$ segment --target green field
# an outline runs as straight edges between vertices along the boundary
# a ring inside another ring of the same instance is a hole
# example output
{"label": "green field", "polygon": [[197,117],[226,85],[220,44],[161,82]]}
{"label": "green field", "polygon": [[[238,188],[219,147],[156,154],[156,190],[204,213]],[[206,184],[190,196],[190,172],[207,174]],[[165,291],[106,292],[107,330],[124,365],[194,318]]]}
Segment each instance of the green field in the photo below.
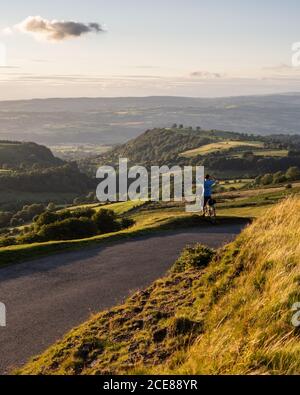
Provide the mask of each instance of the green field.
{"label": "green field", "polygon": [[[272,149],[268,150],[266,149],[262,149],[260,150],[252,150],[253,155],[257,156],[266,157],[266,158],[269,157],[280,158],[289,156],[288,155],[288,150],[282,150],[280,149],[276,150]],[[237,158],[241,158],[243,155],[243,153],[239,153],[237,154],[233,154],[232,156]]]}
{"label": "green field", "polygon": [[221,152],[226,151],[230,149],[240,147],[261,148],[265,147],[263,142],[255,141],[242,141],[228,140],[224,140],[226,141],[222,141],[205,145],[195,149],[187,151],[182,153],[181,156],[184,157],[188,158],[193,157],[200,155],[206,155],[210,154],[214,152]]}
{"label": "green field", "polygon": [[[201,215],[186,213],[184,203],[147,203],[140,201],[130,201],[104,205],[94,204],[68,207],[72,210],[85,207],[90,207],[97,210],[101,208],[112,209],[119,215],[126,215],[135,220],[135,225],[130,228],[113,233],[96,236],[84,239],[74,240],[51,241],[47,242],[13,246],[0,248],[0,258],[1,264],[13,263],[35,258],[41,256],[48,255],[62,250],[75,249],[81,248],[105,242],[120,240],[133,237],[151,232],[180,227],[198,226],[209,225],[208,220]],[[283,186],[279,187],[254,189],[231,191],[216,194],[217,203],[216,207],[217,211],[218,223],[226,223],[226,221],[234,221],[238,218],[254,218],[259,217],[267,211],[270,207],[288,196],[300,195],[300,188],[299,183],[294,183],[292,189],[287,189]]]}
{"label": "green field", "polygon": [[272,157],[287,157],[288,155],[288,150],[261,150],[256,151],[253,151],[253,154],[257,156]]}
{"label": "green field", "polygon": [[103,208],[106,209],[113,210],[117,215],[121,215],[131,210],[144,204],[146,202],[142,201],[129,201],[125,202],[119,202],[108,204],[94,203],[90,204],[86,204],[68,207],[65,209],[71,210],[75,210],[85,208],[90,208],[96,210],[94,211],[98,211]]}
{"label": "green field", "polygon": [[229,181],[227,182],[223,181],[219,182],[219,185],[226,190],[228,190],[233,187],[233,188],[238,189],[244,188],[245,186],[253,181],[253,179],[240,179],[242,180],[233,181]]}
{"label": "green field", "polygon": [[270,207],[270,205],[264,205],[266,206],[260,206],[239,207],[233,208],[220,208],[218,211],[218,215],[225,216],[225,217],[252,218],[256,218],[264,214]]}

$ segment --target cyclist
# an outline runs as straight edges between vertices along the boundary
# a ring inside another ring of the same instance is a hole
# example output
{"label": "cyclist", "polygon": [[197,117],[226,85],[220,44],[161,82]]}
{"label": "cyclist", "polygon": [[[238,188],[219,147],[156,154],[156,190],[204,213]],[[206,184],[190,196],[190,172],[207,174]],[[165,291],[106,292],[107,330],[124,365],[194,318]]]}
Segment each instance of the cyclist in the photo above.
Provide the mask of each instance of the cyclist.
{"label": "cyclist", "polygon": [[204,207],[203,205],[204,212],[207,205],[211,200],[212,202],[212,189],[214,185],[215,185],[217,181],[214,178],[207,174],[205,177],[204,184]]}

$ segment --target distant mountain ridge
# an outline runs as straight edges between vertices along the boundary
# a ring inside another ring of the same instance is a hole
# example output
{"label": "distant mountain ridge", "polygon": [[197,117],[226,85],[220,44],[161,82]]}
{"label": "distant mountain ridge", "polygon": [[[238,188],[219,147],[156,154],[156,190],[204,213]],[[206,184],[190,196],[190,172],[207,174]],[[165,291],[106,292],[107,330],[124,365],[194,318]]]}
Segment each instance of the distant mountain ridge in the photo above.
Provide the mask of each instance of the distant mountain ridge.
{"label": "distant mountain ridge", "polygon": [[60,144],[98,144],[109,145],[123,143],[139,135],[145,130],[157,127],[168,127],[175,123],[196,127],[200,126],[204,129],[216,129],[265,135],[274,134],[300,134],[300,94],[291,93],[262,96],[251,96],[220,98],[154,97],[102,98],[38,99],[23,101],[10,101],[0,102],[0,139],[36,141],[35,142],[49,145]]}

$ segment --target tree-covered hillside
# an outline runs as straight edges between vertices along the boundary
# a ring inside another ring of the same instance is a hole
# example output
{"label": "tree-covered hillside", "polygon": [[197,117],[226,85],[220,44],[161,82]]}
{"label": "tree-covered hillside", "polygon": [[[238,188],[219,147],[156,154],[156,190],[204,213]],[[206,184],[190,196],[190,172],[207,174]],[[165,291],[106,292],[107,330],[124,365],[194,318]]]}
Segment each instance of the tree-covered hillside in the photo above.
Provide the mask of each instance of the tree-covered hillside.
{"label": "tree-covered hillside", "polygon": [[251,177],[280,170],[285,171],[292,166],[300,166],[300,139],[296,136],[272,136],[266,137],[214,130],[207,131],[200,128],[193,129],[175,125],[171,128],[167,128],[148,130],[140,136],[94,159],[82,162],[81,166],[86,170],[94,173],[97,166],[104,165],[117,165],[119,157],[128,158],[131,165],[143,165],[147,167],[155,165],[204,165],[206,169],[224,178],[247,176]]}
{"label": "tree-covered hillside", "polygon": [[80,171],[75,162],[66,162],[55,157],[47,147],[33,143],[5,141],[0,141],[0,211],[13,211],[21,209],[22,206],[34,203],[41,203],[46,204],[51,202],[60,203],[71,203],[76,197],[85,195],[91,191],[95,191],[96,185],[95,180]]}
{"label": "tree-covered hillside", "polygon": [[60,164],[63,162],[54,156],[51,151],[47,147],[31,142],[20,142],[4,141],[0,141],[0,168],[4,169],[15,169],[24,168],[32,166],[39,167],[47,167]]}

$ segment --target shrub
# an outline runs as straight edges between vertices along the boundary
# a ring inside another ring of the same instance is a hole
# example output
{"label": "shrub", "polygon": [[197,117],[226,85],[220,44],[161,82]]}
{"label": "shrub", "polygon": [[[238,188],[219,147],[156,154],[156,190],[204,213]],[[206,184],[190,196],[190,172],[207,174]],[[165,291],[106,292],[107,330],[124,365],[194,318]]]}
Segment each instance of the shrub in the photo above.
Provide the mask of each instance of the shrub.
{"label": "shrub", "polygon": [[[87,207],[82,207],[84,208],[79,208],[73,211],[68,211],[66,210],[68,214],[67,215],[67,216],[71,218],[72,217],[78,218],[82,217],[93,218],[91,217],[95,214],[95,210],[92,209]],[[67,214],[63,214],[65,215]]]}
{"label": "shrub", "polygon": [[122,230],[123,229],[128,228],[134,225],[135,223],[135,221],[133,219],[125,217],[126,218],[122,218],[121,223]]}
{"label": "shrub", "polygon": [[56,207],[55,203],[51,202],[50,202],[47,207],[46,209],[49,211],[55,211]]}
{"label": "shrub", "polygon": [[17,238],[17,243],[20,244],[29,244],[44,241],[37,233],[33,232],[29,232],[27,233],[22,235]]}
{"label": "shrub", "polygon": [[4,237],[0,239],[0,247],[3,247],[17,244],[16,238],[12,237]]}
{"label": "shrub", "polygon": [[116,231],[120,229],[120,225],[117,221],[117,217],[114,211],[105,209],[101,209],[93,215],[92,219],[94,222],[96,226],[99,233],[108,233]]}
{"label": "shrub", "polygon": [[10,226],[13,227],[20,226],[18,225],[22,224],[22,220],[18,219],[13,217],[10,222]]}
{"label": "shrub", "polygon": [[45,241],[50,240],[62,240],[77,239],[89,237],[96,234],[97,229],[93,221],[88,218],[83,217],[81,218],[70,218],[60,221],[55,222],[47,225],[42,226],[42,227],[38,233],[38,236]]}
{"label": "shrub", "polygon": [[264,175],[261,179],[261,184],[263,185],[267,185],[272,184],[273,180],[273,175],[271,174],[268,174]]}
{"label": "shrub", "polygon": [[195,246],[187,246],[183,251],[181,255],[177,260],[173,266],[172,271],[175,272],[182,272],[190,268],[197,268],[195,269],[206,267],[210,262],[214,256],[215,251],[207,247],[200,244],[196,244]]}
{"label": "shrub", "polygon": [[286,178],[293,181],[294,180],[298,180],[300,177],[300,171],[298,167],[291,167],[287,170],[286,174]]}
{"label": "shrub", "polygon": [[42,226],[50,224],[56,221],[57,219],[57,214],[49,211],[47,211],[42,214],[38,216],[35,217],[34,220],[37,228],[41,228]]}
{"label": "shrub", "polygon": [[65,210],[58,212],[53,212],[47,211],[42,214],[36,218],[35,219],[36,226],[39,230],[43,225],[48,225],[52,223],[59,222],[67,219],[76,218],[80,218],[84,217],[87,218],[91,218],[95,212],[93,209],[87,208],[80,208],[73,211],[69,210]]}

